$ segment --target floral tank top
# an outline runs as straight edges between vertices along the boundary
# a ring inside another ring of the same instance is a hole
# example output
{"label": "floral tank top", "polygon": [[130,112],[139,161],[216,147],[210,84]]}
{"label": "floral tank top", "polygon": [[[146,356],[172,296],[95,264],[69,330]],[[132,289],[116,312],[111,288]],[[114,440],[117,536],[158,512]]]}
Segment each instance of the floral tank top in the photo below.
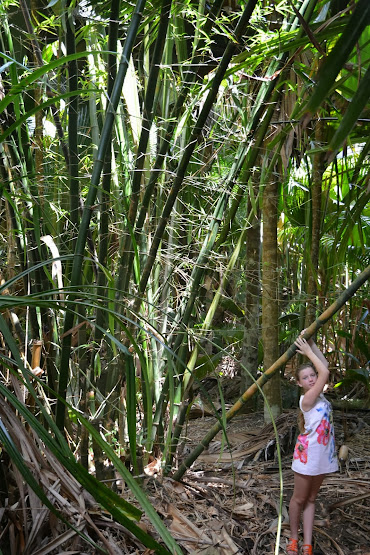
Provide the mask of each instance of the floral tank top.
{"label": "floral tank top", "polygon": [[[321,393],[317,399],[315,405],[308,411],[302,411],[305,422],[305,432],[298,436],[294,451],[292,466],[293,471],[301,474],[313,476],[323,474],[334,472],[338,470],[338,462],[336,453],[332,412],[331,404]],[[302,409],[301,405],[303,398],[303,394],[299,403],[301,411]]]}

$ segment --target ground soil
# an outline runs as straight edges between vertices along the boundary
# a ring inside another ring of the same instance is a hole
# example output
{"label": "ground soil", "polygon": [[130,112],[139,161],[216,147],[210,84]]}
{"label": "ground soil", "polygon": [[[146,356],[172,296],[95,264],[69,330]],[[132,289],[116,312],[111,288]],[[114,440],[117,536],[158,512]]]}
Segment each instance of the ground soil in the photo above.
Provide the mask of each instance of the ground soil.
{"label": "ground soil", "polygon": [[[290,468],[297,431],[297,409],[286,409],[275,423],[279,440],[277,448],[276,436],[273,426],[264,424],[263,411],[236,416],[227,426],[227,438],[219,433],[178,483],[159,476],[148,479],[146,486],[152,502],[185,553],[209,555],[224,554],[243,554],[258,555],[284,553],[289,532],[288,519],[288,507],[293,487],[293,474]],[[314,553],[328,555],[370,555],[370,415],[370,411],[346,409],[334,410],[337,450],[344,444],[348,447],[348,458],[340,462],[340,472],[327,476],[318,496],[314,532]],[[180,452],[181,460],[200,442],[216,420],[200,397],[199,405],[195,404],[192,410],[192,417],[184,431]],[[279,469],[279,450],[281,457],[281,468]]]}
{"label": "ground soil", "polygon": [[[163,476],[160,456],[145,467],[141,480],[142,487],[184,554],[221,555],[284,555],[289,530],[288,507],[293,487],[293,474],[290,468],[297,432],[297,409],[288,407],[297,406],[290,393],[297,389],[292,386],[286,399],[286,408],[273,424],[264,424],[263,407],[260,399],[253,414],[239,414],[227,423],[226,434],[218,433],[179,481]],[[21,440],[33,471],[59,509],[71,523],[84,532],[84,540],[45,509],[35,496],[25,490],[21,476],[9,459],[3,461],[9,485],[8,505],[0,509],[0,552],[6,555],[60,555],[65,554],[94,555],[103,551],[95,550],[85,540],[89,537],[110,555],[151,554],[127,529],[112,519],[62,466],[45,445],[41,453],[33,435],[29,434],[19,418],[4,405],[0,416],[16,442]],[[340,464],[340,471],[327,477],[318,495],[314,536],[314,554],[319,555],[370,555],[370,411],[352,404],[333,410],[338,451],[342,445],[348,446],[348,456]],[[237,374],[226,373],[221,383],[207,378],[194,393],[194,401],[178,447],[178,459],[174,461],[174,470],[182,463],[239,395],[240,385]],[[127,501],[138,506],[138,502],[119,475],[106,481]],[[163,546],[163,542],[144,512],[138,524]],[[337,402],[332,389],[327,396]],[[223,407],[220,400],[220,391],[223,391]]]}

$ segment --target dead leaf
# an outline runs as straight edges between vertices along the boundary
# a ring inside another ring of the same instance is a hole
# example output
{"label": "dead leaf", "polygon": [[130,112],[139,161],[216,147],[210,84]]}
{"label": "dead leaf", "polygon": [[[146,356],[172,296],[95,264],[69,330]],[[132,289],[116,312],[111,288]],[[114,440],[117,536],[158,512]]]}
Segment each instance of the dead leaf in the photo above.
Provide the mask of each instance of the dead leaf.
{"label": "dead leaf", "polygon": [[241,516],[251,516],[251,513],[254,507],[254,505],[252,502],[248,502],[240,506],[236,506],[234,512],[234,514],[240,517]]}

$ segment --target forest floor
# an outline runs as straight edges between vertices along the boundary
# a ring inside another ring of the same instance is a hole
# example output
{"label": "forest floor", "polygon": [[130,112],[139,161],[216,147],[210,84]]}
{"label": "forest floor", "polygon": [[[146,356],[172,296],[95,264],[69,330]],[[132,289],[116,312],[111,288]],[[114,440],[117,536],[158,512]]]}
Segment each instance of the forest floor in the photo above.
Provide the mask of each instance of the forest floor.
{"label": "forest floor", "polygon": [[[236,415],[227,425],[227,442],[219,432],[179,482],[159,474],[159,461],[153,460],[144,470],[142,485],[150,501],[184,554],[221,555],[284,555],[289,532],[288,507],[293,488],[293,473],[290,468],[297,430],[297,409],[287,407],[275,423],[279,439],[277,443],[273,426],[264,424],[262,400],[258,400],[257,413]],[[42,454],[32,434],[28,433],[14,412],[3,406],[1,419],[9,418],[8,429],[14,432],[14,439],[22,443],[38,480],[75,528],[71,530],[46,510],[31,491],[25,496],[20,474],[13,470],[8,477],[12,486],[8,506],[0,509],[0,555],[73,555],[93,555],[101,553],[76,534],[79,529],[110,555],[152,554],[127,529],[111,518],[64,468],[44,445]],[[370,555],[370,410],[356,410],[352,404],[351,409],[333,410],[337,447],[345,444],[350,452],[347,460],[341,463],[339,472],[326,477],[318,495],[314,531],[314,555]],[[205,400],[198,389],[179,445],[177,466],[199,443],[217,420],[207,403],[211,398],[215,408],[219,409],[219,386],[222,390],[227,408],[240,396],[238,375],[223,376],[221,385],[210,379],[203,380],[203,391],[207,392]],[[118,474],[114,479],[114,489],[127,501],[138,506],[138,502]],[[144,513],[138,524],[158,542],[164,544]],[[291,395],[297,390],[293,386],[285,397],[286,406],[297,406]],[[23,536],[22,527],[27,520],[28,534]],[[281,454],[280,471],[277,444]]]}
{"label": "forest floor", "polygon": [[[281,453],[281,475],[279,471],[275,435],[272,425],[264,425],[262,412],[238,415],[227,426],[228,445],[219,433],[179,482],[158,477],[147,480],[146,489],[149,497],[184,553],[208,555],[226,555],[237,554],[264,555],[276,553],[280,500],[282,495],[282,524],[279,539],[279,555],[284,554],[289,531],[288,518],[288,507],[293,488],[293,473],[290,468],[297,430],[297,409],[287,409],[276,421]],[[326,477],[318,496],[314,529],[314,555],[370,555],[370,411],[341,411],[334,411],[337,448],[344,444],[350,449],[348,459],[341,464],[339,472]],[[181,450],[183,459],[197,445],[216,421],[215,416],[207,416],[207,410],[203,406],[193,408],[193,417],[185,428]],[[212,387],[208,383],[208,391],[212,392]],[[150,524],[146,521],[147,529],[151,530]],[[128,550],[123,553],[142,552]]]}

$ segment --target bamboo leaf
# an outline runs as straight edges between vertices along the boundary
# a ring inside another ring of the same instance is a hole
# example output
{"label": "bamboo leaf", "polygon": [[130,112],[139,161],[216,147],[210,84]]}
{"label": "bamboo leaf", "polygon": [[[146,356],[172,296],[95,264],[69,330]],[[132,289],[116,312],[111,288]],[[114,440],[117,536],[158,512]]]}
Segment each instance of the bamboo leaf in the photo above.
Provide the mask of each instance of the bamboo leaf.
{"label": "bamboo leaf", "polygon": [[[73,91],[69,92],[53,97],[42,103],[37,105],[22,115],[20,115],[14,123],[4,130],[0,137],[0,142],[2,142],[26,121],[31,117],[37,113],[44,110],[49,107],[62,100],[84,94],[89,91],[79,91]],[[91,90],[92,94],[96,92],[95,90]]]}
{"label": "bamboo leaf", "polygon": [[124,82],[122,92],[126,105],[130,123],[133,139],[135,144],[138,144],[141,130],[141,115],[139,98],[138,83],[136,77],[135,70],[132,58],[130,56],[129,67]]}
{"label": "bamboo leaf", "polygon": [[334,155],[338,150],[349,135],[357,121],[361,113],[365,107],[370,96],[370,66],[361,81],[358,89],[350,103],[342,120],[339,126],[329,144],[328,149],[328,155],[329,159],[332,159]]}
{"label": "bamboo leaf", "polygon": [[[72,525],[54,506],[49,500],[44,491],[38,483],[26,464],[21,454],[18,450],[0,418],[0,438],[1,442],[9,456],[23,477],[26,483],[30,486],[45,506],[63,522],[83,538],[88,543],[95,547],[97,547],[93,541],[82,533],[79,529]],[[4,389],[1,383],[0,385],[0,390]],[[5,402],[3,398],[1,402]]]}
{"label": "bamboo leaf", "polygon": [[[75,460],[69,449],[61,449],[60,443],[64,442],[63,438],[59,438],[59,442],[44,429],[32,413],[8,390],[0,382],[0,392],[14,407],[30,425],[35,431],[39,437],[57,458],[78,481],[114,518],[134,534],[143,544],[159,553],[168,554],[168,552],[132,521],[140,519],[141,511],[126,501],[100,482]],[[125,474],[125,480],[132,485],[140,502],[145,506],[146,510],[160,528],[162,533],[171,538],[169,542],[173,545],[173,541],[157,516],[154,509],[139,486],[113,451],[89,422],[82,417],[73,407],[69,407],[84,423],[109,456],[113,454],[115,458],[115,463],[119,462],[118,466],[121,473]],[[0,438],[5,442],[11,456],[23,474],[25,479],[47,507],[55,513],[55,509],[50,502],[46,503],[42,492],[35,481],[33,476],[29,477],[29,473],[16,449],[15,452],[11,441],[9,442],[4,431],[0,428]],[[54,422],[53,429],[57,430]]]}
{"label": "bamboo leaf", "polygon": [[304,109],[304,113],[312,114],[315,113],[326,97],[333,86],[336,78],[344,66],[363,31],[370,22],[370,2],[367,0],[359,0],[355,7],[354,11],[342,34],[320,68],[316,80],[316,84],[308,102]]}
{"label": "bamboo leaf", "polygon": [[15,62],[13,61],[9,61],[1,66],[0,67],[0,73],[1,73]]}
{"label": "bamboo leaf", "polygon": [[[129,485],[140,504],[159,533],[162,539],[166,544],[169,549],[171,549],[171,553],[182,554],[181,550],[166,528],[153,507],[147,498],[144,492],[131,475],[123,463],[113,450],[109,444],[107,444],[97,431],[80,412],[76,411],[71,407],[70,408],[75,412],[76,416],[89,431],[94,438],[95,441],[98,442],[109,458],[113,463],[115,467]],[[167,553],[167,551],[162,548],[158,553]]]}
{"label": "bamboo leaf", "polygon": [[[4,111],[7,106],[12,102],[14,102],[15,98],[23,92],[36,81],[41,79],[50,72],[59,67],[64,65],[70,61],[76,60],[92,55],[99,55],[104,52],[90,52],[86,51],[59,58],[34,70],[28,75],[24,77],[12,87],[6,95],[0,102],[0,113]],[[3,53],[2,53],[1,56],[7,59],[10,58]],[[28,67],[24,69],[31,71]],[[55,103],[55,96],[54,101]]]}

